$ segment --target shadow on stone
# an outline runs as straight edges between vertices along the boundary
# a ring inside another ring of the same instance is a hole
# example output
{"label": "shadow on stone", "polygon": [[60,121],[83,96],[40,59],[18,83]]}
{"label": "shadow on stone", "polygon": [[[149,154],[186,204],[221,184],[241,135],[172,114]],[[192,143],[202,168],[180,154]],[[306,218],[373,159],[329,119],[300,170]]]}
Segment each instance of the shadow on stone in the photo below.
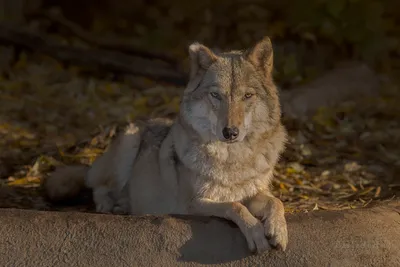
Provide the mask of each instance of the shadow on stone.
{"label": "shadow on stone", "polygon": [[180,216],[173,216],[185,220],[194,220],[198,222],[190,225],[190,230],[192,235],[190,239],[182,245],[179,249],[180,256],[178,260],[180,262],[193,262],[203,264],[212,264],[227,263],[245,258],[251,256],[251,252],[247,249],[247,244],[244,237],[237,226],[233,223],[227,220],[216,218],[211,219],[207,217],[195,216],[186,217]]}

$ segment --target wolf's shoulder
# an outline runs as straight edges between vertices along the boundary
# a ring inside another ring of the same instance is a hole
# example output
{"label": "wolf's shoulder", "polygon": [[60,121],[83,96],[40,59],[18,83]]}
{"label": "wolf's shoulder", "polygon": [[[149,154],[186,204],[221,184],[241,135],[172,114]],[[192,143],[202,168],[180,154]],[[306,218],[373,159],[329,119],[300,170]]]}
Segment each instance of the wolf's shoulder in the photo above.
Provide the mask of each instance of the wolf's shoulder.
{"label": "wolf's shoulder", "polygon": [[162,142],[168,134],[174,121],[168,118],[150,118],[152,119],[140,120],[129,123],[125,128],[125,134],[129,134],[129,132],[137,132],[140,134],[143,146],[147,146],[158,147]]}

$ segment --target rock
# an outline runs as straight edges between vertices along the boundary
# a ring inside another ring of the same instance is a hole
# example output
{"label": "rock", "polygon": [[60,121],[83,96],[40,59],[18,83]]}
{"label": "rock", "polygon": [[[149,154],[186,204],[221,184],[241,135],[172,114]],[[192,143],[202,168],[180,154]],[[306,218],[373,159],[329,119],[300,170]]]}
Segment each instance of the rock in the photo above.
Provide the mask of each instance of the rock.
{"label": "rock", "polygon": [[303,119],[317,111],[321,107],[332,106],[347,100],[362,96],[374,95],[378,93],[380,86],[380,80],[377,74],[372,71],[369,67],[364,64],[354,62],[346,63],[327,73],[321,77],[305,85],[285,91],[281,91],[280,96],[284,116],[291,117],[299,119]]}
{"label": "rock", "polygon": [[143,217],[63,212],[43,212],[27,210],[4,209],[0,210],[0,258],[3,265],[10,266],[42,267],[47,266],[94,266],[98,267],[121,266],[196,266],[203,264],[225,266],[353,266],[400,266],[400,201],[394,201],[388,204],[369,208],[341,211],[317,211],[287,215],[289,235],[289,245],[285,252],[274,250],[261,255],[252,255],[248,250],[246,242],[243,236],[235,225],[224,220],[215,218],[181,216]]}

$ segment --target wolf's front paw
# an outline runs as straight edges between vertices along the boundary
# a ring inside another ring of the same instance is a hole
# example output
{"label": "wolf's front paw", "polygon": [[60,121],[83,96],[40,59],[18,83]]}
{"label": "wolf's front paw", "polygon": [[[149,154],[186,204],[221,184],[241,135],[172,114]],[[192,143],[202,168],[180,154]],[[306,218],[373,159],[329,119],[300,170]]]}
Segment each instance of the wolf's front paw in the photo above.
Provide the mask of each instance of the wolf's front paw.
{"label": "wolf's front paw", "polygon": [[286,249],[288,241],[288,234],[286,221],[284,215],[278,214],[271,215],[272,215],[268,217],[262,222],[264,223],[264,227],[265,235],[269,241],[270,244],[274,247],[280,249],[284,251]]}
{"label": "wolf's front paw", "polygon": [[103,201],[100,203],[96,204],[96,212],[101,213],[106,213],[104,214],[112,213],[113,209],[113,203],[108,201]]}
{"label": "wolf's front paw", "polygon": [[248,204],[249,211],[255,216],[260,219],[264,226],[264,231],[265,235],[269,241],[269,244],[276,248],[280,249],[284,251],[286,249],[288,242],[288,234],[285,216],[284,215],[284,207],[282,202],[278,199],[269,194],[260,194],[252,198]]}
{"label": "wolf's front paw", "polygon": [[93,199],[95,203],[96,207],[96,212],[101,213],[112,213],[113,208],[114,206],[114,202],[112,198],[110,197],[109,193],[109,189],[105,187],[101,187],[93,190]]}
{"label": "wolf's front paw", "polygon": [[256,224],[249,227],[244,230],[243,232],[247,241],[250,251],[254,252],[261,253],[270,249],[271,248],[266,237],[264,231],[265,233],[264,227],[261,222],[258,221]]}

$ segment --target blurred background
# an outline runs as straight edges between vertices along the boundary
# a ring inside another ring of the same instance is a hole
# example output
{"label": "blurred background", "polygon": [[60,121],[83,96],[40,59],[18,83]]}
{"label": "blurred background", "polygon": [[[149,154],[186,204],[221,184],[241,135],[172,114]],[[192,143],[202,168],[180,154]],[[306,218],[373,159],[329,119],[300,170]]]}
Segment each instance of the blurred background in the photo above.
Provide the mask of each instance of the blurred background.
{"label": "blurred background", "polygon": [[[400,3],[395,0],[378,1],[374,0],[234,0],[208,1],[155,0],[147,1],[104,0],[0,0],[0,207],[12,207],[42,209],[77,209],[77,207],[53,207],[40,195],[40,181],[58,165],[77,163],[90,164],[102,153],[121,126],[130,121],[151,116],[173,116],[178,112],[180,95],[186,83],[188,70],[187,47],[192,41],[199,41],[216,50],[246,49],[266,34],[271,37],[274,47],[275,80],[288,100],[308,89],[309,84],[323,96],[330,87],[354,90],[358,99],[342,99],[333,106],[318,109],[305,120],[283,117],[291,136],[290,144],[278,167],[274,184],[275,193],[285,201],[288,211],[355,208],[394,198],[400,189],[400,119],[398,79],[400,72]],[[333,71],[346,64],[361,65],[369,70],[358,72],[345,71],[343,75]],[[84,204],[79,209],[91,212],[92,206]],[[333,74],[325,79],[327,73]]]}

